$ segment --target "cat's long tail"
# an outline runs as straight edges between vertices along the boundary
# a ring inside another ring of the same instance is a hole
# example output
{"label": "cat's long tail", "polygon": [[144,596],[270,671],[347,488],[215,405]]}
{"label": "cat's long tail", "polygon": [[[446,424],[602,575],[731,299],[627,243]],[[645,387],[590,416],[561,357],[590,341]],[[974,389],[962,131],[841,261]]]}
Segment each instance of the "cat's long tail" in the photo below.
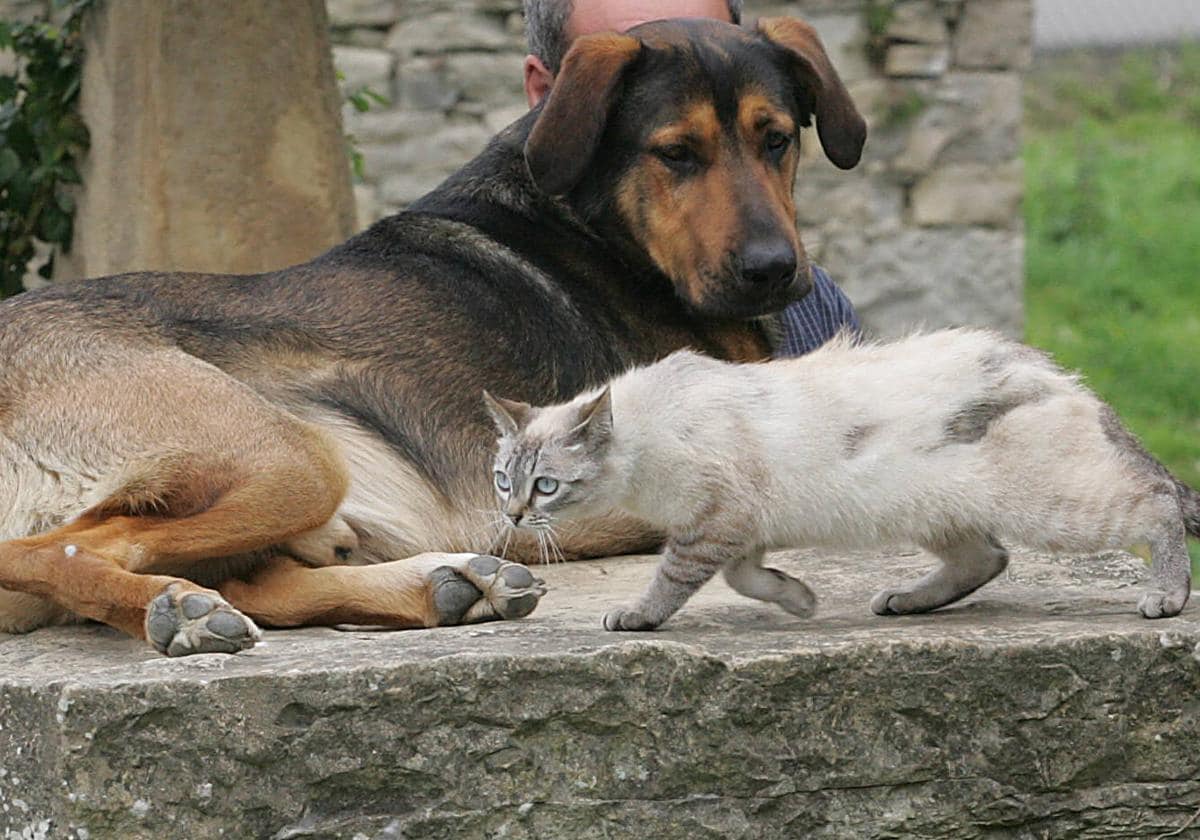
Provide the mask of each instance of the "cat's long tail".
{"label": "cat's long tail", "polygon": [[1183,511],[1185,526],[1189,534],[1193,537],[1200,539],[1200,492],[1190,487],[1177,479],[1175,479]]}

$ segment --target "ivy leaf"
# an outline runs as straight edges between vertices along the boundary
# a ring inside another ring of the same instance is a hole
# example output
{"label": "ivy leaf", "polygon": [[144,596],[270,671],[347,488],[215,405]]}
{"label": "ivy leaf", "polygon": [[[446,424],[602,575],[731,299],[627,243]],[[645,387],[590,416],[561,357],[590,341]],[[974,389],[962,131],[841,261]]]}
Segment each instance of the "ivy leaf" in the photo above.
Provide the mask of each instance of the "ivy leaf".
{"label": "ivy leaf", "polygon": [[0,150],[0,186],[4,186],[20,170],[21,164],[20,157],[10,148],[4,148]]}
{"label": "ivy leaf", "polygon": [[39,238],[46,242],[53,243],[66,243],[70,241],[72,233],[72,218],[54,205],[49,205],[44,208],[39,218],[36,233]]}

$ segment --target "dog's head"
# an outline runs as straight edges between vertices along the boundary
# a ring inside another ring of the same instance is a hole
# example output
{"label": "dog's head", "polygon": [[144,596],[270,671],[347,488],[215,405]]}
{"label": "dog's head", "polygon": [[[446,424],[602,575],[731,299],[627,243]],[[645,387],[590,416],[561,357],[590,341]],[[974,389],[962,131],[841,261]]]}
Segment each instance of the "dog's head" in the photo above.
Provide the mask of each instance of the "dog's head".
{"label": "dog's head", "polygon": [[591,224],[632,244],[672,281],[678,295],[698,313],[716,318],[744,318],[777,311],[812,288],[807,259],[796,231],[793,192],[801,130],[816,117],[817,133],[827,158],[843,169],[858,164],[867,129],[810,25],[791,18],[762,19],[753,32],[712,20],[663,21],[642,25],[623,35],[607,33],[578,38],[566,56],[556,82],[526,141],[525,156],[534,184],[546,194],[564,196]]}

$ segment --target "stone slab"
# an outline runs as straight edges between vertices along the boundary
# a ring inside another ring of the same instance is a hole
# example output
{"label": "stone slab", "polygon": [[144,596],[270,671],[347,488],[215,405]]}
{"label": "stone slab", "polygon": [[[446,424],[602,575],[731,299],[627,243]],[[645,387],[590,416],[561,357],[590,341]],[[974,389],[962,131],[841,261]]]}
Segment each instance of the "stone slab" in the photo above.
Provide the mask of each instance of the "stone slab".
{"label": "stone slab", "polygon": [[656,559],[635,557],[544,568],[551,591],[531,618],[517,622],[407,632],[269,631],[265,644],[244,654],[168,660],[102,627],[60,628],[0,639],[0,827],[5,836],[74,837],[439,838],[1150,837],[1182,827],[1200,807],[1200,606],[1171,621],[1146,622],[1134,612],[1142,563],[1124,554],[1053,562],[1018,554],[1009,572],[958,606],[928,616],[884,619],[868,613],[873,590],[928,569],[926,556],[799,552],[776,558],[776,564],[807,579],[823,600],[817,618],[801,621],[712,583],[661,631],[646,635],[600,631],[600,615],[644,586]]}

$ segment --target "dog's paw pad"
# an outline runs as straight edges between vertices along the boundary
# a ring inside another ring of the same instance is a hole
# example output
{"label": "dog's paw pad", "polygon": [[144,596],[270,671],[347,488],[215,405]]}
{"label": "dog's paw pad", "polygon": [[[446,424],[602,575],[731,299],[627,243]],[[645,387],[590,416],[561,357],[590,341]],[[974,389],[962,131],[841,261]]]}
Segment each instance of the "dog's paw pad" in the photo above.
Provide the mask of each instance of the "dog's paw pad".
{"label": "dog's paw pad", "polygon": [[429,579],[433,594],[433,600],[438,626],[453,625],[461,623],[463,617],[472,606],[482,598],[482,592],[455,569],[449,566],[439,566],[430,572]]}
{"label": "dog's paw pad", "polygon": [[172,657],[203,653],[235,653],[253,646],[261,637],[260,631],[251,620],[236,610],[215,593],[193,591],[179,594],[179,584],[172,584],[156,597],[148,607],[145,626],[147,638],[158,651]]}
{"label": "dog's paw pad", "polygon": [[495,618],[514,619],[529,615],[536,607],[540,599],[547,591],[544,582],[538,578],[525,566],[505,561],[491,555],[478,555],[471,558],[457,570],[482,593]]}

